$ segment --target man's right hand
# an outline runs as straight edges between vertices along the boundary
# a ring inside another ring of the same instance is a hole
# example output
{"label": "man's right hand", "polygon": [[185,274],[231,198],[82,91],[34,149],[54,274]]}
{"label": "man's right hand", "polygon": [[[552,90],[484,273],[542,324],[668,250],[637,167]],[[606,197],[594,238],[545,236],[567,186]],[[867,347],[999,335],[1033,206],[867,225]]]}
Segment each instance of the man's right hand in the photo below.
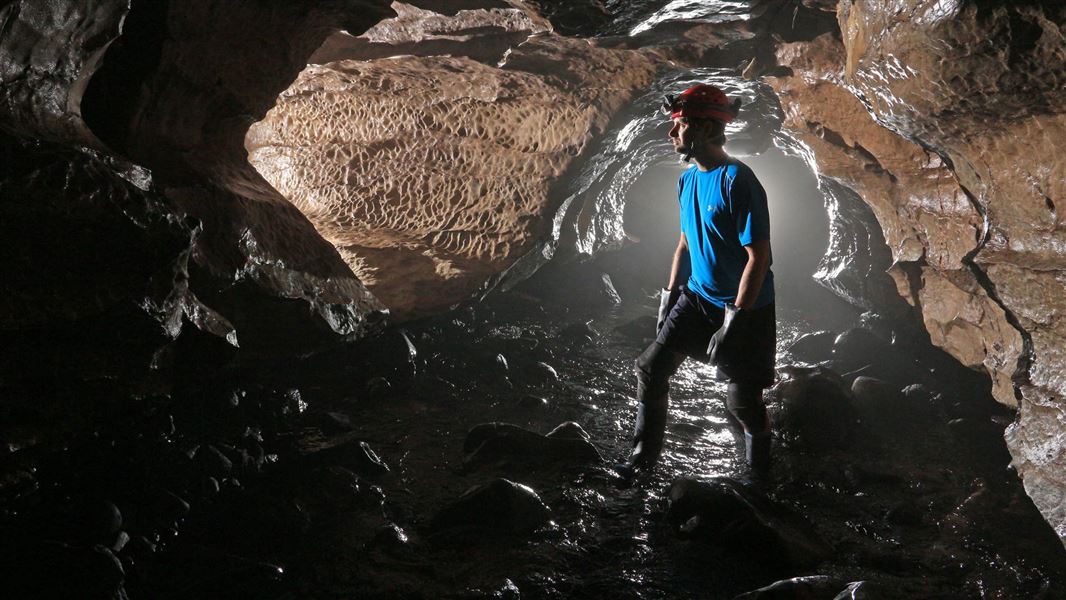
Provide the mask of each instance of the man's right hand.
{"label": "man's right hand", "polygon": [[676,288],[671,290],[663,289],[660,296],[660,303],[656,328],[656,336],[658,335],[665,323],[670,312],[680,295],[680,288]]}

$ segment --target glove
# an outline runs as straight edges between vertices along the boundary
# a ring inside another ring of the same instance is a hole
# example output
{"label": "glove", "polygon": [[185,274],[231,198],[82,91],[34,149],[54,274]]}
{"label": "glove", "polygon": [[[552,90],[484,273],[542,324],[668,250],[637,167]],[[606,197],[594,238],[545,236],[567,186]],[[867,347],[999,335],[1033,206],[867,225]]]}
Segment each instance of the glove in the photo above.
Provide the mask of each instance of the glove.
{"label": "glove", "polygon": [[656,327],[656,336],[660,332],[672,308],[677,301],[680,295],[680,288],[676,288],[672,290],[662,289],[660,297],[660,303]]}
{"label": "glove", "polygon": [[737,322],[746,316],[745,312],[729,303],[726,307],[722,326],[712,336],[707,349],[710,364],[717,366],[729,362],[728,354],[731,346],[735,344],[735,338],[738,330]]}

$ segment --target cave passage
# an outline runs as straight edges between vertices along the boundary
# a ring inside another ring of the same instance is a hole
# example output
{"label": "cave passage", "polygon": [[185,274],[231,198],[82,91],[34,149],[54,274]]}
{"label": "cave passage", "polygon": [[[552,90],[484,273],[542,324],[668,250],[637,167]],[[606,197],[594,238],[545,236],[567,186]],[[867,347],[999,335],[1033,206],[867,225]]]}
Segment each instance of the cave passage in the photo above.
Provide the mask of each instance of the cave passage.
{"label": "cave passage", "polygon": [[[936,126],[909,132],[887,129],[945,113],[907,104],[928,99],[874,78],[862,43],[887,44],[917,25],[889,16],[892,3],[853,0],[525,0],[277,2],[35,3],[25,0],[0,6],[0,45],[15,93],[1,95],[0,170],[1,209],[14,240],[1,262],[34,282],[9,305],[0,393],[0,596],[74,598],[650,599],[763,597],[1066,598],[1066,550],[1040,510],[1062,508],[1054,480],[1020,480],[1003,434],[1022,420],[1010,405],[1017,354],[1042,338],[1024,338],[1002,263],[977,280],[977,253],[1000,242],[985,227],[1010,211],[984,213],[976,163],[955,167],[950,152],[913,141],[949,135]],[[745,102],[725,149],[752,167],[768,193],[777,303],[777,382],[765,392],[773,434],[770,477],[752,477],[713,367],[688,360],[672,381],[665,453],[656,469],[635,481],[623,481],[611,465],[628,454],[636,403],[633,359],[653,340],[658,298],[679,233],[675,183],[682,170],[658,108],[661,96],[709,82]],[[988,10],[995,2],[911,2],[933,28],[952,12],[970,37],[1024,23],[1010,59],[1041,61],[1054,24],[1035,7]],[[1041,404],[1020,447],[1043,450],[1056,412]],[[952,66],[951,44],[929,44],[920,29],[916,64]],[[21,87],[57,56],[45,95]],[[1050,190],[1036,206],[1043,223],[1058,220]],[[1015,149],[1015,140],[995,138],[984,149]],[[27,114],[37,139],[11,125]],[[968,77],[924,82],[946,89]],[[926,74],[902,69],[908,86]],[[28,65],[6,59],[13,46]]]}

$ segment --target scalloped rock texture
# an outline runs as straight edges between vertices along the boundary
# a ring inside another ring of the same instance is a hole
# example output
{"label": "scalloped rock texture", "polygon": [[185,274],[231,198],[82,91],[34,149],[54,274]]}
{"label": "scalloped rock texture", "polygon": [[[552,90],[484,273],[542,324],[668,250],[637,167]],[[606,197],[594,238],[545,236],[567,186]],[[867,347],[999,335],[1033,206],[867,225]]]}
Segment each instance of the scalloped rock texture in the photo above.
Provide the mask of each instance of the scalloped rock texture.
{"label": "scalloped rock texture", "polygon": [[[541,33],[509,51],[501,66],[489,66],[466,57],[408,56],[364,61],[344,60],[306,69],[266,117],[250,129],[246,142],[251,163],[314,224],[319,233],[338,248],[348,265],[399,320],[432,314],[471,297],[526,254],[539,251],[552,239],[553,222],[561,200],[553,188],[592,138],[604,131],[610,116],[626,104],[635,91],[650,84],[655,71],[652,61],[637,52],[596,48],[585,41]],[[462,14],[465,27],[472,27],[472,15]],[[489,24],[501,13],[483,12]]]}
{"label": "scalloped rock texture", "polygon": [[1061,537],[1066,538],[1066,377],[1061,369],[1066,355],[1066,324],[1061,317],[1066,305],[1066,232],[1059,212],[1066,197],[1066,160],[1058,147],[1066,135],[1066,6],[1023,1],[993,8],[978,2],[843,0],[837,8],[843,40],[826,35],[809,44],[782,44],[777,60],[794,72],[774,81],[786,113],[786,127],[811,149],[819,171],[859,191],[880,221],[895,261],[890,271],[902,295],[920,310],[933,341],[967,365],[985,369],[992,378],[995,398],[1020,410],[1018,421],[1008,430],[1007,441],[1028,493]]}

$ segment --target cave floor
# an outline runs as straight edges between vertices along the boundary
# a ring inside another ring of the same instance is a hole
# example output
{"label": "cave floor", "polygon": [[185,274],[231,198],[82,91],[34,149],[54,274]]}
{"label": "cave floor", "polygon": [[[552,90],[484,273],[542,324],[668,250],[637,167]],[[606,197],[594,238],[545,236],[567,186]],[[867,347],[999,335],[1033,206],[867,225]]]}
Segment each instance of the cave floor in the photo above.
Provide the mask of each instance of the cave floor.
{"label": "cave floor", "polygon": [[[931,348],[909,350],[911,367],[893,385],[921,382],[939,395],[929,409],[882,421],[867,419],[848,445],[815,449],[778,431],[771,480],[749,482],[722,400],[724,389],[707,366],[689,360],[674,380],[666,452],[657,470],[627,486],[608,467],[625,453],[635,405],[631,364],[651,335],[652,299],[628,293],[622,305],[579,301],[564,305],[536,282],[473,307],[389,331],[378,339],[269,368],[245,366],[207,376],[169,397],[158,398],[100,433],[36,452],[35,487],[16,494],[5,486],[6,568],[23,570],[36,554],[17,550],[62,539],[64,551],[80,547],[57,528],[77,517],[77,498],[103,498],[120,508],[131,541],[112,554],[122,564],[128,597],[426,598],[727,598],[790,577],[823,574],[839,592],[848,582],[865,581],[884,598],[1063,598],[1066,553],[1011,473],[1002,434],[1011,417],[966,370],[953,366]],[[683,478],[731,478],[808,526],[830,550],[818,560],[785,560],[740,541],[685,535],[669,517],[670,483]],[[504,532],[490,502],[461,523],[441,527],[439,515],[469,489],[501,477],[531,487],[551,511],[547,521],[514,533]],[[520,445],[492,454],[467,452],[467,432],[480,423],[505,422],[542,434],[572,420],[584,430],[603,460],[544,454]],[[800,333],[819,328],[794,308],[779,309],[779,368],[796,361],[784,350]],[[773,388],[768,397],[773,418],[781,415],[783,399]],[[857,316],[844,310],[834,327],[844,329]],[[782,378],[803,376],[804,368],[782,368]],[[50,549],[34,568],[49,570]],[[76,584],[98,573],[70,575]]]}
{"label": "cave floor", "polygon": [[[367,504],[329,495],[330,481],[307,490],[307,472],[284,467],[247,481],[243,493],[271,496],[268,510],[260,497],[233,523],[218,522],[245,501],[240,494],[210,500],[199,523],[193,511],[186,535],[199,544],[285,568],[278,588],[289,597],[429,598],[510,597],[539,598],[727,598],[793,576],[822,574],[844,583],[866,579],[885,597],[966,598],[1056,598],[1066,569],[1062,546],[1040,517],[1011,472],[1001,433],[1008,416],[989,398],[948,398],[939,402],[946,410],[909,416],[904,422],[864,423],[862,435],[847,447],[813,451],[778,440],[773,478],[755,488],[785,509],[802,515],[833,550],[824,561],[800,566],[768,557],[758,550],[681,537],[668,518],[668,488],[678,478],[746,477],[722,400],[724,389],[707,366],[688,361],[674,381],[666,454],[657,471],[627,487],[607,467],[625,453],[634,406],[630,365],[645,343],[650,302],[548,315],[536,296],[505,294],[474,310],[416,324],[404,330],[418,355],[380,365],[342,353],[317,358],[262,385],[298,389],[308,408],[294,418],[303,425],[274,438],[280,451],[279,465],[342,463],[361,475],[359,462],[336,452],[314,463],[301,462],[342,440],[364,440],[391,469],[368,475],[382,490]],[[552,511],[549,524],[521,535],[498,535],[486,514],[484,529],[439,532],[432,517],[469,489],[500,477],[530,486]],[[518,450],[471,461],[463,445],[469,430],[479,423],[507,422],[542,434],[569,420],[580,424],[605,460],[591,464],[568,458],[548,460]],[[981,394],[979,387],[965,390],[966,375],[941,372],[936,378],[915,372],[910,376],[936,386],[944,394]],[[780,315],[782,348],[809,325],[787,310]],[[396,331],[390,333],[399,357],[409,350]],[[351,420],[329,433],[336,417],[322,418],[331,411]],[[555,380],[538,362],[550,364],[559,376]],[[957,420],[984,425],[966,431]],[[279,519],[299,525],[272,526]]]}

